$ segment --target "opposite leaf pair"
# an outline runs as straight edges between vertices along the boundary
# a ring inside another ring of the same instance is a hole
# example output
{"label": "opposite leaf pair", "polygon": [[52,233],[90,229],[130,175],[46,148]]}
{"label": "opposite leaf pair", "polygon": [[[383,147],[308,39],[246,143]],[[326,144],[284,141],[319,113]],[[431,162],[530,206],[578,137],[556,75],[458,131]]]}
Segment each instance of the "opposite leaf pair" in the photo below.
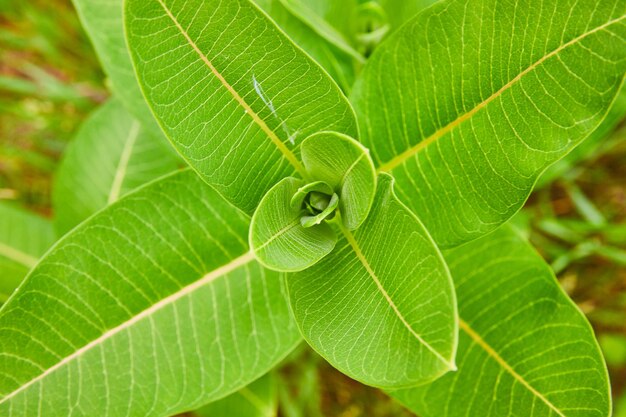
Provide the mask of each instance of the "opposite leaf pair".
{"label": "opposite leaf pair", "polygon": [[305,171],[306,179],[285,178],[272,188],[261,201],[253,217],[250,232],[250,246],[261,263],[269,268],[282,271],[299,271],[313,265],[333,250],[337,240],[336,233],[328,221],[338,218],[338,226],[354,231],[365,221],[373,201],[376,185],[375,169],[366,149],[352,138],[335,132],[322,132],[305,139],[301,146],[301,156]]}

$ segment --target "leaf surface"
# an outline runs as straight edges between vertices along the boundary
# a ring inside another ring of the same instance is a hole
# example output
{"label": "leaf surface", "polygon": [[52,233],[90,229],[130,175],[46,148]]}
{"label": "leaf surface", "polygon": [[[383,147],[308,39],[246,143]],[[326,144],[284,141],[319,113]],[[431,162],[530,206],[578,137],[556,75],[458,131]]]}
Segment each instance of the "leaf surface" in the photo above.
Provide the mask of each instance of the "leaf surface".
{"label": "leaf surface", "polygon": [[380,172],[390,172],[396,179],[398,196],[418,215],[440,246],[451,247],[488,233],[510,218],[523,204],[539,175],[550,165],[565,155],[592,131],[603,119],[623,81],[626,68],[626,4],[621,0],[578,1],[574,0],[508,2],[497,0],[452,0],[437,3],[423,12],[384,42],[368,62],[352,93],[352,101],[359,119],[362,141],[372,152],[373,159]]}
{"label": "leaf surface", "polygon": [[293,14],[284,6],[281,0],[257,0],[255,1],[294,42],[312,57],[315,61],[321,65],[342,89],[346,93],[350,91],[354,82],[356,75],[357,60],[347,52],[342,50],[322,36],[311,27]]}
{"label": "leaf surface", "polygon": [[52,415],[117,416],[170,415],[197,407],[231,393],[264,374],[291,350],[300,338],[289,311],[280,276],[259,266],[248,249],[246,239],[249,219],[223,199],[191,171],[184,171],[155,182],[128,195],[79,226],[60,240],[29,275],[21,287],[0,310],[0,415],[48,416]]}
{"label": "leaf surface", "polygon": [[356,230],[365,220],[370,210],[375,193],[376,185],[376,178],[375,169],[367,149],[354,139],[334,132],[321,132],[308,137],[303,143],[301,149],[302,160],[309,177],[329,184],[339,196],[339,207],[343,223],[349,230]]}
{"label": "leaf surface", "polygon": [[156,178],[176,170],[180,162],[174,150],[156,134],[143,128],[138,121],[131,116],[118,100],[111,99],[88,118],[81,127],[73,141],[66,150],[61,164],[57,172],[53,191],[54,221],[57,232],[63,234],[100,209],[114,202],[128,192]]}
{"label": "leaf surface", "polygon": [[335,246],[337,238],[331,226],[324,222],[308,227],[303,227],[302,220],[306,213],[299,204],[292,207],[291,200],[300,188],[306,185],[303,180],[288,177],[282,180],[264,196],[253,216],[249,236],[250,246],[258,260],[264,265],[273,270],[284,271],[295,271],[307,268],[315,263],[332,251]]}
{"label": "leaf surface", "polygon": [[252,213],[263,195],[280,180],[295,173],[304,174],[297,156],[299,143],[306,137],[321,130],[337,131],[356,137],[356,123],[352,109],[338,87],[319,66],[289,40],[261,10],[247,0],[217,1],[128,0],[126,4],[127,38],[139,80],[146,98],[160,124],[174,145],[196,171],[230,201],[247,213]]}
{"label": "leaf surface", "polygon": [[612,105],[602,123],[581,143],[577,146],[566,156],[552,165],[542,174],[537,182],[537,187],[542,187],[561,177],[582,162],[586,160],[592,160],[598,156],[598,149],[601,153],[601,148],[603,143],[616,129],[626,117],[626,84],[622,84],[621,90]]}
{"label": "leaf surface", "polygon": [[31,268],[35,266],[38,260],[53,243],[55,239],[55,235],[52,225],[47,219],[4,203],[0,203],[0,303],[4,302],[19,284]]}
{"label": "leaf surface", "polygon": [[454,278],[458,297],[460,330],[459,349],[457,356],[458,372],[446,375],[429,385],[392,394],[412,410],[424,417],[484,416],[491,417],[533,416],[538,417],[608,417],[610,413],[610,396],[606,367],[589,323],[575,305],[563,292],[549,267],[530,245],[509,228],[505,227],[490,235],[448,252],[444,254]]}
{"label": "leaf surface", "polygon": [[455,296],[449,273],[437,248],[417,218],[398,201],[392,190],[392,178],[387,175],[378,177],[378,189],[370,215],[362,226],[352,233],[345,228],[334,251],[312,267],[300,272],[287,274],[286,280],[293,312],[307,342],[336,368],[353,378],[370,385],[389,388],[414,385],[431,380],[454,368],[457,329]]}

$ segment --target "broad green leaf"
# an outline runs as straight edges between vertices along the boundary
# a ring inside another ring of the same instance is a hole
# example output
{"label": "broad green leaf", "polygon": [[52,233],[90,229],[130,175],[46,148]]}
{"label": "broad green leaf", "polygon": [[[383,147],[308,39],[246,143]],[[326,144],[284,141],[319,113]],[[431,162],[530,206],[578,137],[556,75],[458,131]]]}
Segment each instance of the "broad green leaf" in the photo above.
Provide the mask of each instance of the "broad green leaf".
{"label": "broad green leaf", "polygon": [[366,60],[360,53],[355,50],[351,44],[351,36],[355,32],[353,26],[356,17],[357,5],[357,0],[279,0],[283,5],[287,9],[316,32],[324,39],[328,41],[349,55],[358,62],[362,63]]}
{"label": "broad green leaf", "polygon": [[420,222],[393,194],[391,176],[383,175],[378,178],[378,189],[370,215],[362,226],[353,233],[342,227],[343,236],[339,240],[334,251],[312,267],[301,272],[287,274],[286,280],[293,312],[304,337],[312,347],[334,366],[352,378],[370,385],[387,388],[411,386],[434,379],[455,368],[454,362],[457,335],[456,302],[452,283],[446,266],[437,248]]}
{"label": "broad green leaf", "polygon": [[454,279],[458,296],[460,329],[459,350],[457,356],[458,372],[446,375],[429,385],[394,393],[405,405],[423,417],[453,417],[458,416],[511,417],[515,416],[606,417],[610,416],[610,400],[607,370],[589,323],[571,300],[563,292],[549,267],[530,245],[509,228],[505,227],[483,238],[448,252],[445,256]]}
{"label": "broad green leaf", "polygon": [[0,202],[0,303],[5,301],[43,254],[54,243],[55,235],[51,224],[47,219]]}
{"label": "broad green leaf", "polygon": [[0,311],[0,415],[63,416],[74,414],[89,416],[164,416],[195,408],[234,392],[267,372],[299,342],[299,335],[292,320],[280,275],[259,267],[247,246],[248,218],[224,200],[190,170],[157,181],[126,196],[80,225],[58,242],[31,272],[19,289]]}
{"label": "broad green leaf", "polygon": [[367,149],[354,139],[334,132],[321,132],[308,138],[302,143],[301,150],[302,161],[309,178],[329,184],[339,196],[339,210],[341,214],[343,223],[349,230],[356,230],[365,220],[369,212],[375,195],[376,181],[375,169]]}
{"label": "broad green leaf", "polygon": [[336,131],[356,137],[356,124],[352,109],[338,87],[317,64],[291,42],[258,7],[246,0],[218,1],[191,0],[183,3],[170,0],[127,0],[126,5],[126,24],[127,38],[141,87],[158,121],[174,145],[196,171],[226,198],[247,213],[252,213],[265,193],[280,180],[295,173],[304,174],[298,158],[298,147],[304,138],[323,130]]}
{"label": "broad green leaf", "polygon": [[278,405],[277,401],[276,382],[274,375],[270,373],[238,391],[223,399],[203,407],[193,412],[194,415],[200,417],[275,417],[277,414],[277,409]]}
{"label": "broad green leaf", "polygon": [[380,172],[390,172],[396,179],[398,196],[418,215],[440,246],[452,247],[490,232],[507,220],[522,206],[539,175],[550,165],[565,155],[602,121],[623,80],[626,67],[626,4],[621,0],[578,1],[569,0],[509,2],[500,0],[450,0],[434,4],[396,32],[376,50],[353,89],[352,100],[359,118],[362,142],[372,151],[372,157]]}
{"label": "broad green leaf", "polygon": [[63,160],[57,172],[53,192],[53,202],[55,213],[55,228],[59,234],[63,234],[97,211],[116,200],[128,192],[158,177],[176,170],[179,164],[178,157],[168,144],[155,134],[143,128],[138,121],[131,116],[118,100],[112,99],[92,114],[81,127],[73,141],[66,149]]}
{"label": "broad green leaf", "polygon": [[345,92],[349,92],[355,80],[358,61],[348,53],[342,50],[323,37],[312,28],[306,24],[287,10],[280,0],[256,0],[256,2],[294,42],[306,52],[317,62],[321,65],[342,89]]}
{"label": "broad green leaf", "polygon": [[72,0],[80,18],[82,25],[89,35],[104,70],[110,80],[111,87],[115,94],[134,115],[140,120],[143,126],[153,131],[157,134],[160,130],[144,99],[136,79],[124,36],[123,15],[123,0]]}
{"label": "broad green leaf", "polygon": [[259,262],[271,269],[281,271],[295,271],[310,267],[332,251],[337,240],[336,235],[330,225],[325,222],[308,227],[303,227],[302,220],[307,214],[306,210],[300,205],[291,205],[292,199],[298,192],[301,187],[306,187],[305,181],[293,178],[285,178],[269,191],[261,201],[253,216],[249,234],[250,246]]}
{"label": "broad green leaf", "polygon": [[572,150],[568,155],[551,166],[541,175],[537,183],[537,187],[542,187],[562,176],[581,162],[587,159],[593,159],[601,145],[623,120],[626,116],[626,84],[622,84],[622,87],[619,93],[602,123],[581,143]]}

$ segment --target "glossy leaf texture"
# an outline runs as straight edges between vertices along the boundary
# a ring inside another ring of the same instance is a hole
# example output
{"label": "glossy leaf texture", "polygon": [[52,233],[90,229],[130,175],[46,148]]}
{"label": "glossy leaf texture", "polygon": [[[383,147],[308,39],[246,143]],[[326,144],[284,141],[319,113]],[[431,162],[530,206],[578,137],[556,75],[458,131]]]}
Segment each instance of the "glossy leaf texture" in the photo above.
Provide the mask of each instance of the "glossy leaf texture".
{"label": "glossy leaf texture", "polygon": [[36,264],[38,260],[55,241],[55,234],[51,222],[43,217],[4,203],[0,203],[0,303],[5,302],[29,271]]}
{"label": "glossy leaf texture", "polygon": [[300,272],[287,274],[286,279],[292,309],[302,333],[309,344],[335,367],[350,377],[370,385],[387,388],[411,386],[432,380],[453,369],[457,339],[456,303],[453,286],[446,266],[436,246],[418,219],[394,196],[391,176],[384,174],[378,178],[378,189],[370,215],[362,226],[354,232],[342,229],[343,234],[333,252],[312,267]]}
{"label": "glossy leaf texture", "polygon": [[249,219],[223,199],[191,171],[187,170],[157,181],[126,196],[88,220],[61,239],[29,275],[20,288],[0,311],[0,415],[48,416],[52,415],[109,416],[169,415],[195,408],[234,392],[267,372],[299,342],[300,337],[292,320],[280,276],[259,266],[248,249],[246,239]]}
{"label": "glossy leaf texture", "polygon": [[353,89],[352,100],[359,119],[362,141],[372,152],[373,159],[380,172],[389,172],[396,178],[398,195],[420,218],[441,247],[452,247],[489,233],[510,218],[523,204],[539,175],[591,133],[603,119],[623,81],[626,64],[626,4],[621,0],[578,1],[572,0],[509,2],[498,0],[450,0],[436,3],[391,36],[375,51]]}
{"label": "glossy leaf texture", "polygon": [[193,415],[199,417],[277,417],[278,406],[276,384],[276,379],[274,375],[270,373],[227,397],[196,410],[194,410]]}
{"label": "glossy leaf texture", "polygon": [[283,4],[281,0],[256,0],[255,3],[261,7],[288,36],[292,40],[322,66],[346,94],[350,91],[354,82],[359,61],[347,52],[342,50],[317,32],[310,26],[290,12]]}
{"label": "glossy leaf texture", "polygon": [[247,0],[217,1],[127,0],[126,5],[126,25],[127,37],[139,80],[146,98],[160,124],[174,145],[196,171],[226,198],[245,212],[252,213],[263,195],[281,179],[304,171],[297,157],[299,143],[306,137],[321,130],[337,131],[356,137],[356,123],[352,109],[339,88],[326,73],[299,48],[295,46],[263,12]]}
{"label": "glossy leaf texture", "polygon": [[57,171],[53,190],[54,222],[56,231],[61,235],[67,232],[92,214],[117,200],[126,193],[152,180],[176,170],[182,163],[170,145],[159,136],[143,128],[139,121],[133,118],[117,99],[111,99],[91,115],[80,128],[76,136],[66,150],[62,161]]}
{"label": "glossy leaf texture", "polygon": [[458,372],[445,376],[429,385],[392,394],[422,417],[451,417],[460,416],[511,417],[515,416],[608,417],[610,413],[610,399],[608,377],[605,364],[589,323],[560,287],[549,267],[530,245],[509,228],[505,227],[490,235],[448,252],[445,256],[454,279],[458,297],[460,330],[459,349],[457,356]]}
{"label": "glossy leaf texture", "polygon": [[272,270],[285,271],[296,271],[304,269],[314,264],[331,252],[335,246],[337,238],[335,233],[331,226],[325,222],[309,227],[303,227],[302,220],[306,213],[300,205],[295,206],[291,205],[292,198],[300,188],[306,186],[305,181],[289,177],[282,180],[264,196],[253,216],[249,236],[250,246],[259,262]]}
{"label": "glossy leaf texture", "polygon": [[83,27],[87,32],[99,58],[102,66],[110,81],[112,89],[130,112],[141,121],[142,125],[156,134],[161,134],[160,130],[143,97],[133,69],[124,34],[123,15],[123,0],[72,0],[80,18]]}

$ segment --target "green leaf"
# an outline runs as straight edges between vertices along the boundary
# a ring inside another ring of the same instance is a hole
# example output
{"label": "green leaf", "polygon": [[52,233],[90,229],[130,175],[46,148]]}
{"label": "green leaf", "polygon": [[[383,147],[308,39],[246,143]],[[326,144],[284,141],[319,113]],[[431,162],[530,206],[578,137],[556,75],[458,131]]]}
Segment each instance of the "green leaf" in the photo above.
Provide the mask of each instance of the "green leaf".
{"label": "green leaf", "polygon": [[194,411],[194,415],[200,417],[275,417],[277,414],[277,409],[278,405],[277,401],[276,380],[273,374],[270,373],[254,382],[248,386],[225,398]]}
{"label": "green leaf", "polygon": [[329,184],[339,196],[339,209],[342,216],[343,224],[350,230],[355,230],[363,223],[369,212],[375,195],[376,181],[375,169],[368,150],[352,138],[335,132],[322,132],[305,139],[301,147],[301,155],[308,177]]}
{"label": "green leaf", "polygon": [[304,336],[310,345],[335,367],[349,376],[369,385],[388,388],[411,386],[434,379],[454,368],[457,331],[455,294],[447,268],[437,248],[419,221],[393,194],[391,176],[383,175],[378,180],[378,188],[371,212],[364,224],[353,233],[342,227],[343,235],[333,252],[312,267],[301,272],[288,274],[286,280],[293,312]]}
{"label": "green leaf", "polygon": [[301,223],[306,214],[301,205],[291,205],[292,197],[300,194],[299,189],[306,186],[303,180],[292,178],[285,178],[269,191],[261,201],[253,216],[249,235],[250,245],[259,262],[271,269],[281,271],[297,271],[311,266],[332,251],[337,240],[336,235],[330,225],[325,222],[305,228]]}
{"label": "green leaf", "polygon": [[140,84],[148,102],[168,137],[193,168],[226,198],[247,213],[252,213],[265,193],[281,179],[304,171],[296,155],[301,141],[313,133],[326,130],[357,136],[354,114],[347,100],[336,85],[317,64],[291,42],[264,13],[247,0],[217,1],[192,0],[182,3],[165,0],[128,0],[126,4],[126,24],[128,41]]}
{"label": "green leaf", "polygon": [[457,360],[459,371],[445,376],[429,385],[392,394],[412,410],[424,417],[482,416],[489,417],[536,416],[607,417],[611,414],[608,378],[605,365],[591,328],[584,316],[562,290],[549,267],[531,246],[506,226],[488,236],[448,252],[445,256],[455,281],[458,296],[460,332]]}
{"label": "green leaf", "polygon": [[601,146],[614,131],[626,116],[626,84],[622,84],[621,89],[602,123],[581,143],[577,146],[566,156],[549,167],[540,177],[537,182],[537,187],[543,187],[547,186],[553,181],[561,177],[571,170],[582,161],[595,159],[602,150]]}
{"label": "green leaf", "polygon": [[57,172],[53,192],[53,202],[55,214],[55,227],[58,233],[62,235],[94,213],[130,191],[158,177],[176,170],[179,164],[179,160],[172,148],[158,136],[146,130],[128,112],[117,99],[112,99],[97,110],[84,122],[73,141],[65,151],[63,160]]}
{"label": "green leaf", "polygon": [[310,26],[306,24],[287,10],[280,0],[256,0],[256,2],[292,40],[322,66],[341,88],[345,92],[349,92],[354,82],[356,75],[356,68],[358,61],[348,53],[343,51],[319,34]]}
{"label": "green leaf", "polygon": [[83,27],[89,35],[104,70],[111,82],[111,87],[115,94],[124,104],[126,108],[130,111],[141,121],[142,125],[156,133],[161,132],[143,97],[136,78],[128,51],[124,35],[123,16],[123,0],[72,0],[80,18]]}
{"label": "green leaf", "polygon": [[440,246],[452,247],[490,232],[507,220],[522,206],[539,175],[550,165],[565,155],[600,123],[622,84],[626,67],[626,6],[622,0],[576,1],[572,0],[509,2],[497,0],[451,0],[436,3],[395,33],[376,50],[353,89],[352,100],[359,119],[363,142],[372,152],[372,157],[380,172],[389,172],[396,178],[398,195],[420,218]]}
{"label": "green leaf", "polygon": [[42,416],[79,414],[117,417],[121,415],[141,416],[174,414],[200,406],[234,392],[264,374],[286,355],[300,340],[287,304],[280,275],[263,269],[255,261],[247,246],[248,218],[224,200],[190,170],[157,181],[126,196],[88,220],[61,239],[29,275],[19,289],[0,311],[0,415]]}
{"label": "green leaf", "polygon": [[328,41],[350,56],[358,62],[365,63],[365,58],[352,47],[350,36],[354,33],[354,28],[350,26],[356,16],[357,0],[279,0],[283,5],[287,9],[316,32],[324,39]]}
{"label": "green leaf", "polygon": [[0,303],[4,302],[48,248],[53,244],[55,237],[51,223],[46,219],[39,216],[0,202]]}

